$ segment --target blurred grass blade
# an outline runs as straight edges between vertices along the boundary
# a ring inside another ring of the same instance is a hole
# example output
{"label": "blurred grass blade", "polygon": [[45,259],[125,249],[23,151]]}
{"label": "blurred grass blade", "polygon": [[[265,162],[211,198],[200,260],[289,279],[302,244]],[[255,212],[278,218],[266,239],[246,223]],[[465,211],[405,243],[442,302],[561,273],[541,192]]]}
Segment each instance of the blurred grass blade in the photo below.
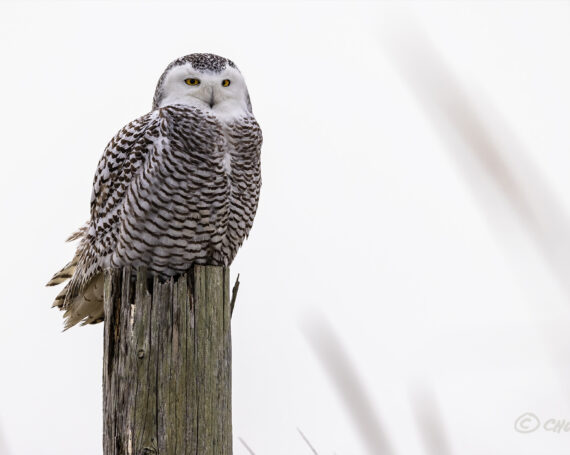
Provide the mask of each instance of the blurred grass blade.
{"label": "blurred grass blade", "polygon": [[421,389],[416,389],[412,401],[413,409],[417,425],[423,440],[423,446],[426,452],[431,455],[453,455],[446,435],[447,434],[439,408],[432,391],[423,388]]}
{"label": "blurred grass blade", "polygon": [[238,437],[238,439],[241,443],[251,455],[255,455],[254,451],[253,451],[241,437]]}
{"label": "blurred grass blade", "polygon": [[515,140],[493,109],[488,108],[484,114],[478,113],[473,102],[474,93],[469,96],[467,90],[458,82],[417,24],[408,19],[388,38],[388,50],[400,73],[411,89],[445,143],[454,160],[459,166],[485,211],[493,211],[491,219],[511,211],[530,235],[567,294],[570,295],[570,223],[562,205],[519,144]]}
{"label": "blurred grass blade", "polygon": [[321,313],[303,321],[302,329],[305,336],[338,393],[345,408],[350,415],[370,455],[390,455],[394,453],[389,443],[382,425],[371,404],[372,400],[368,395],[360,380],[354,367],[333,329],[324,319]]}
{"label": "blurred grass blade", "polygon": [[10,453],[7,446],[2,429],[1,424],[0,427],[0,455],[9,455]]}
{"label": "blurred grass blade", "polygon": [[297,429],[297,430],[302,438],[306,443],[313,453],[314,455],[318,455],[318,453],[314,447],[312,445],[308,439],[302,431],[298,428]]}

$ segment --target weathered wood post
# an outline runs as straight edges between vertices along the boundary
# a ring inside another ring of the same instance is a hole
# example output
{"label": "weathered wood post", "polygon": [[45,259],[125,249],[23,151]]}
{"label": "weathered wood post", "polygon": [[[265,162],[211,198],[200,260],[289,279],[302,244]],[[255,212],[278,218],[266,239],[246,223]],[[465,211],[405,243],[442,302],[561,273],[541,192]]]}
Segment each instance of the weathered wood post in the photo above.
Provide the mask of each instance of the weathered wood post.
{"label": "weathered wood post", "polygon": [[105,311],[103,392],[104,396],[104,455],[232,455],[231,386],[231,336],[230,331],[231,305],[229,291],[229,268],[196,265],[190,273],[163,282],[156,278],[149,280],[145,268],[139,268],[135,274],[129,269],[106,271],[104,297]]}

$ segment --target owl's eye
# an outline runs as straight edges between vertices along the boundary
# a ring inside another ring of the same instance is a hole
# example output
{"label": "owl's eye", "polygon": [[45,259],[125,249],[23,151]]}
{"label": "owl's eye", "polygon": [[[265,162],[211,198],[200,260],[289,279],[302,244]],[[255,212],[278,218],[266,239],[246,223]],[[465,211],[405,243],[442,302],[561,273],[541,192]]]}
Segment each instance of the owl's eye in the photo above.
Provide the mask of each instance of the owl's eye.
{"label": "owl's eye", "polygon": [[200,80],[198,79],[192,78],[188,78],[184,80],[187,85],[196,86],[200,84]]}
{"label": "owl's eye", "polygon": [[222,86],[224,87],[228,87],[230,84],[231,83],[229,79],[226,79],[222,81]]}

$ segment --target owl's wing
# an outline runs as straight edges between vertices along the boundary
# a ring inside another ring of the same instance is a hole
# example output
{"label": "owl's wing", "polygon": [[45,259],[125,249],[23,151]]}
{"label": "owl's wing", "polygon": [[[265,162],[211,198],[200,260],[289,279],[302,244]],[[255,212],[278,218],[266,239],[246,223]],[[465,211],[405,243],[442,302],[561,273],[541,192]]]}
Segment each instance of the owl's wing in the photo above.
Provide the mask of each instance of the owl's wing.
{"label": "owl's wing", "polygon": [[91,219],[79,234],[80,241],[75,256],[72,261],[52,278],[49,284],[58,284],[71,276],[69,283],[56,299],[55,306],[65,308],[79,305],[72,302],[84,292],[91,282],[101,271],[106,257],[111,254],[115,245],[118,223],[127,187],[140,171],[147,158],[149,141],[147,134],[157,123],[158,111],[153,111],[128,124],[113,137],[106,147],[95,174],[91,199]]}
{"label": "owl's wing", "polygon": [[[159,111],[154,111],[130,123],[120,130],[107,146],[103,155],[99,162],[94,179],[91,201],[91,213],[90,234],[95,236],[99,241],[103,240],[111,229],[118,221],[123,200],[128,186],[141,169],[147,158],[149,141],[146,133],[158,123]],[[108,247],[113,245],[98,244],[96,248],[102,248],[98,253],[103,255],[108,252]]]}
{"label": "owl's wing", "polygon": [[88,223],[68,240],[81,239],[73,260],[53,276],[48,285],[56,285],[69,280],[66,286],[58,295],[53,305],[65,311],[66,329],[80,322],[87,323],[99,322],[103,318],[102,269],[105,259],[113,250],[116,239],[117,226],[127,187],[140,171],[147,159],[150,140],[147,134],[157,124],[158,112],[153,111],[128,124],[116,134],[106,147],[103,155],[99,162],[95,175],[91,200],[91,217]]}

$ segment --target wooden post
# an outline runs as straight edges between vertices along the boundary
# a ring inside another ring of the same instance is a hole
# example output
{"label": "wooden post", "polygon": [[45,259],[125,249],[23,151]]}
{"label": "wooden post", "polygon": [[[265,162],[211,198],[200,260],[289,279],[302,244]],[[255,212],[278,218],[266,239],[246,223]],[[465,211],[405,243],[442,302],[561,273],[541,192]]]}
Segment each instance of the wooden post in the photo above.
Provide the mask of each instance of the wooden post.
{"label": "wooden post", "polygon": [[104,292],[105,308],[103,391],[104,397],[104,455],[232,455],[231,386],[231,354],[229,276],[229,268],[210,266],[195,266],[192,272],[163,282],[154,277],[151,287],[145,268],[139,268],[134,276],[130,269],[106,271]]}

